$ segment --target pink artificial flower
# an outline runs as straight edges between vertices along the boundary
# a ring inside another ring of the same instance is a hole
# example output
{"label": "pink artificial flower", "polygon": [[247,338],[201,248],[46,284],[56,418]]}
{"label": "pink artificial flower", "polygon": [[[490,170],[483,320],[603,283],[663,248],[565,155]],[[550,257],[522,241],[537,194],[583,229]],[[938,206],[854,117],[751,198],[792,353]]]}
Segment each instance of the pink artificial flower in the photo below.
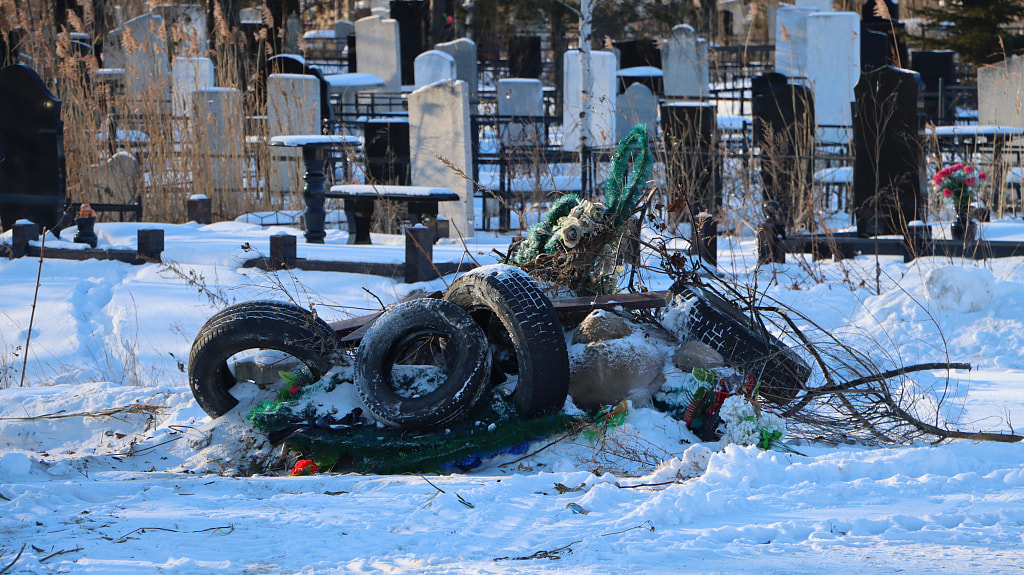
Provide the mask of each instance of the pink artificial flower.
{"label": "pink artificial flower", "polygon": [[951,189],[947,188],[946,188],[942,190],[942,194],[944,198],[948,199],[952,197],[953,193]]}
{"label": "pink artificial flower", "polygon": [[979,177],[983,182],[987,180],[987,174],[984,172],[979,172]]}
{"label": "pink artificial flower", "polygon": [[973,177],[968,177],[964,180],[964,184],[969,187],[974,186],[977,180]]}
{"label": "pink artificial flower", "polygon": [[963,168],[964,173],[969,174],[971,174],[974,170],[974,168],[973,167],[968,165]]}

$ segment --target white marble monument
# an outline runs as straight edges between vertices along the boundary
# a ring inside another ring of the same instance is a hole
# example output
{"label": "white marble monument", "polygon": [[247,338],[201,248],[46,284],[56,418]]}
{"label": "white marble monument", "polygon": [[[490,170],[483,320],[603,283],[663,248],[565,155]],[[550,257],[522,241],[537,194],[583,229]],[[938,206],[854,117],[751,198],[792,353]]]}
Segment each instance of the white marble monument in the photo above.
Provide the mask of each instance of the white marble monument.
{"label": "white marble monument", "polygon": [[472,154],[469,91],[468,83],[456,80],[434,83],[413,92],[408,96],[410,136],[411,183],[416,186],[440,187],[449,189],[459,195],[460,201],[445,202],[439,203],[439,214],[449,221],[451,237],[473,237],[475,228],[474,217],[474,187],[471,182],[454,171],[439,160],[439,155],[466,173],[472,173]]}

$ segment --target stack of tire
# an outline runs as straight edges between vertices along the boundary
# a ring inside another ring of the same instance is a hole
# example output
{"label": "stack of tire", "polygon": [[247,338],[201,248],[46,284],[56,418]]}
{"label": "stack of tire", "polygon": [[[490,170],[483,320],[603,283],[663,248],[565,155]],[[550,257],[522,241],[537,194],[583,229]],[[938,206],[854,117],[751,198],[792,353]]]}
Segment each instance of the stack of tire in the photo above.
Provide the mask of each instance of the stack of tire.
{"label": "stack of tire", "polygon": [[[565,404],[569,379],[568,354],[558,314],[535,280],[518,268],[502,265],[478,267],[456,279],[441,299],[424,298],[398,304],[380,315],[363,337],[355,356],[355,383],[366,409],[377,421],[397,428],[432,429],[449,425],[470,413],[492,383],[511,377],[515,382],[508,396],[524,418],[558,410]],[[288,303],[260,301],[234,305],[214,315],[201,329],[193,345],[189,363],[190,386],[198,403],[212,418],[222,416],[239,403],[229,392],[236,382],[226,362],[234,355],[248,349],[273,349],[291,354],[319,378],[340,360],[343,344],[327,323],[310,312]],[[393,370],[396,359],[414,343],[434,335],[447,342],[446,379],[428,393],[413,396],[398,388]]]}

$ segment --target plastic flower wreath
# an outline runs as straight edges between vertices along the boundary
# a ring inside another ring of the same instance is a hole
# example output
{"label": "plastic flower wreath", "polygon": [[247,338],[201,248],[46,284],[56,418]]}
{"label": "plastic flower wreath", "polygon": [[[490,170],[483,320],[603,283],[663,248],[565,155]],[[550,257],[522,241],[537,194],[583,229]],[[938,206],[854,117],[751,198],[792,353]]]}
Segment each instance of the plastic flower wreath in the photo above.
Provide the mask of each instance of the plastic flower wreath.
{"label": "plastic flower wreath", "polygon": [[974,199],[976,194],[984,184],[987,179],[986,173],[978,171],[973,166],[958,163],[939,170],[932,178],[932,186],[936,191],[947,203],[951,203],[958,209],[967,208]]}

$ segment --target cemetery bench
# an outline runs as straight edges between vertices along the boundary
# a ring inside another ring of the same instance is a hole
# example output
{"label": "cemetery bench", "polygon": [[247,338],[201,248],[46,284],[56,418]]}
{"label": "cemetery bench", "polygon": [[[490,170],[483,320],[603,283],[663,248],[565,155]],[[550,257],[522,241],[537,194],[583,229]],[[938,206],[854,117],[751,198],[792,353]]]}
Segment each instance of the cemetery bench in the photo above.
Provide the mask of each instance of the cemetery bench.
{"label": "cemetery bench", "polygon": [[414,226],[421,223],[435,228],[435,239],[438,235],[436,225],[439,202],[460,200],[459,195],[446,188],[391,185],[334,185],[326,194],[326,198],[343,199],[349,226],[349,244],[371,244],[370,232],[375,200],[379,199],[394,202],[406,203],[408,210],[407,225]]}
{"label": "cemetery bench", "polygon": [[275,136],[270,139],[269,146],[276,147],[302,148],[305,167],[303,197],[306,207],[304,213],[306,243],[323,243],[326,235],[324,228],[325,213],[324,206],[326,196],[324,166],[324,151],[333,148],[354,148],[360,145],[359,139],[353,136],[331,135],[290,135],[286,136]]}

